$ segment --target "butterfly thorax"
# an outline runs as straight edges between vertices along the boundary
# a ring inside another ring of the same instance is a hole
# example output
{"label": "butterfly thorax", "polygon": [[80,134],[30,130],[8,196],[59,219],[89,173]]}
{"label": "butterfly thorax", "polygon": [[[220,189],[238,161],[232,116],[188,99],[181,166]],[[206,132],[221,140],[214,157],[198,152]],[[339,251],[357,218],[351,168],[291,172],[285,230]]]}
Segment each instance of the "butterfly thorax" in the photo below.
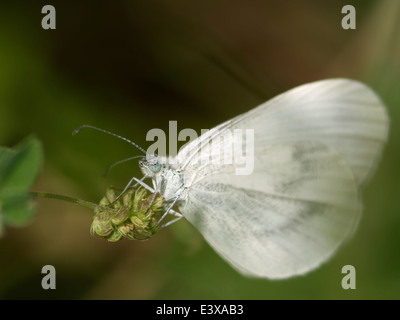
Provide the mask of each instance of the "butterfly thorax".
{"label": "butterfly thorax", "polygon": [[155,183],[158,188],[165,202],[174,201],[177,196],[181,200],[186,199],[186,191],[182,173],[178,170],[167,164],[166,164],[155,178]]}
{"label": "butterfly thorax", "polygon": [[173,202],[178,196],[180,201],[181,200],[186,198],[186,190],[184,182],[183,176],[179,168],[168,163],[168,161],[165,157],[153,156],[149,162],[148,159],[144,160],[139,163],[143,173],[148,177],[152,179],[154,188],[161,194],[165,203]]}

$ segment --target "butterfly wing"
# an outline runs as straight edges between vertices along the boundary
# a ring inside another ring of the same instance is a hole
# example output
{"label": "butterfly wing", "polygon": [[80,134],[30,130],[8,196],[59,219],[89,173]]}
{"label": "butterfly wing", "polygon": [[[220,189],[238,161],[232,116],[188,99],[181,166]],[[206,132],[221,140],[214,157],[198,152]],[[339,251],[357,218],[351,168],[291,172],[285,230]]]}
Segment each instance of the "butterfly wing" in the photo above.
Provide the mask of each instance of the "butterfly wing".
{"label": "butterfly wing", "polygon": [[254,128],[256,147],[296,141],[318,141],[326,145],[343,157],[353,174],[358,185],[363,185],[372,173],[379,159],[383,146],[387,139],[389,122],[385,107],[377,95],[365,85],[357,81],[346,79],[328,79],[303,85],[288,91],[270,100],[250,111],[220,125],[185,146],[178,156],[177,161],[182,163],[185,167],[194,162],[202,162],[200,150],[204,149],[206,142],[228,130]]}
{"label": "butterfly wing", "polygon": [[[359,220],[361,208],[357,193],[359,187],[372,172],[387,136],[388,120],[383,106],[379,99],[369,88],[356,81],[341,79],[334,79],[316,82],[295,88],[244,114],[224,123],[187,145],[178,155],[176,160],[180,165],[188,191],[187,199],[181,206],[181,212],[199,230],[214,249],[238,270],[245,274],[270,278],[282,278],[305,273],[327,260],[352,233]],[[231,133],[236,129],[254,129],[254,172],[249,175],[236,175],[238,167],[234,159],[232,165],[209,162],[210,157],[224,155],[237,138]],[[225,138],[214,147],[207,142],[217,141],[219,137]]]}
{"label": "butterfly wing", "polygon": [[[253,175],[241,176],[233,174],[233,165],[222,166],[217,174],[207,175],[190,188],[188,198],[181,210],[185,217],[198,229],[213,248],[233,266],[244,274],[275,279],[301,274],[313,269],[331,256],[339,246],[353,231],[360,217],[360,205],[358,200],[356,183],[350,170],[340,157],[333,153],[325,146],[318,143],[298,142],[300,143],[271,146],[258,160]],[[263,190],[259,191],[256,185],[264,185]]]}

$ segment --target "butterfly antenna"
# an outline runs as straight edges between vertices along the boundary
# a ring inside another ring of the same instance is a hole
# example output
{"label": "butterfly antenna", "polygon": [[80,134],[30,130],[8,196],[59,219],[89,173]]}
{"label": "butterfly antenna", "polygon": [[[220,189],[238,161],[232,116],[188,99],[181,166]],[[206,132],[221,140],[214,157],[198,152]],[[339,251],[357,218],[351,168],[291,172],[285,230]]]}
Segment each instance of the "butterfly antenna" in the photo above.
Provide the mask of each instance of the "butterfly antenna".
{"label": "butterfly antenna", "polygon": [[87,128],[93,129],[107,134],[111,135],[120,139],[127,142],[135,147],[141,151],[146,155],[147,155],[147,152],[142,148],[133,142],[128,139],[123,137],[116,134],[103,129],[98,128],[90,125],[82,125],[74,130],[72,134],[74,136],[78,134],[82,129]]}
{"label": "butterfly antenna", "polygon": [[106,177],[111,169],[118,165],[132,160],[138,158],[145,158],[142,156],[136,156],[128,158],[112,163],[114,164],[109,165],[103,174],[103,177]]}

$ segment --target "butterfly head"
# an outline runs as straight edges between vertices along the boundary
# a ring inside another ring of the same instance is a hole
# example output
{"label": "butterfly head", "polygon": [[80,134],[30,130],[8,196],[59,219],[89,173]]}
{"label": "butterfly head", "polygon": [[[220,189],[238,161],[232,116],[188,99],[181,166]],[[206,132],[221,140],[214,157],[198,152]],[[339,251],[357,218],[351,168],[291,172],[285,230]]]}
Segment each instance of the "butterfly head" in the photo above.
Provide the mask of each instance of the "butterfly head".
{"label": "butterfly head", "polygon": [[153,154],[147,154],[143,159],[139,161],[139,165],[144,175],[146,175],[150,177],[154,177],[161,171],[162,167],[162,165],[158,156],[159,155]]}

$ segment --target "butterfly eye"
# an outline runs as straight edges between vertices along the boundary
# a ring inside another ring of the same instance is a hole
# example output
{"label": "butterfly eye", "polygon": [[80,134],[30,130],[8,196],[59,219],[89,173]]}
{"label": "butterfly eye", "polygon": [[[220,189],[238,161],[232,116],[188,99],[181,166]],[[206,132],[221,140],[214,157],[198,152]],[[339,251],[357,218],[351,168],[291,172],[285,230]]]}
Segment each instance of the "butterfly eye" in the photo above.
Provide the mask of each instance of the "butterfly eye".
{"label": "butterfly eye", "polygon": [[149,165],[149,169],[154,173],[156,173],[160,171],[161,170],[161,166],[159,162],[155,162],[157,163],[151,164]]}
{"label": "butterfly eye", "polygon": [[143,161],[139,161],[139,166],[141,167],[145,166],[144,165]]}

